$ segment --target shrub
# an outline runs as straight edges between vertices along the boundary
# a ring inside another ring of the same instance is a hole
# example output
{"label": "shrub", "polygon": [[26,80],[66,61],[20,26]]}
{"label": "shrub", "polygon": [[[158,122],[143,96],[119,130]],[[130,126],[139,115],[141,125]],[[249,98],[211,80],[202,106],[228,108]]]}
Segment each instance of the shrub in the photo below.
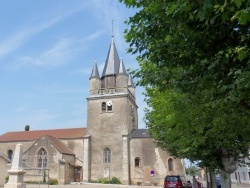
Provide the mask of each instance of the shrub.
{"label": "shrub", "polygon": [[5,178],[5,182],[6,184],[9,180],[9,176],[6,176]]}
{"label": "shrub", "polygon": [[111,180],[108,180],[104,178],[100,178],[98,182],[104,184],[121,184],[121,182],[118,178],[114,177],[113,176]]}
{"label": "shrub", "polygon": [[49,185],[58,185],[58,180],[56,179],[51,178],[49,181]]}
{"label": "shrub", "polygon": [[100,183],[99,180],[90,180],[89,183]]}
{"label": "shrub", "polygon": [[121,184],[121,182],[118,178],[114,177],[112,177],[112,179],[110,181],[111,184]]}
{"label": "shrub", "polygon": [[100,178],[99,181],[99,183],[106,184],[110,183],[108,182],[110,181],[104,178]]}
{"label": "shrub", "polygon": [[31,180],[29,180],[24,182],[27,184],[41,184],[43,182]]}

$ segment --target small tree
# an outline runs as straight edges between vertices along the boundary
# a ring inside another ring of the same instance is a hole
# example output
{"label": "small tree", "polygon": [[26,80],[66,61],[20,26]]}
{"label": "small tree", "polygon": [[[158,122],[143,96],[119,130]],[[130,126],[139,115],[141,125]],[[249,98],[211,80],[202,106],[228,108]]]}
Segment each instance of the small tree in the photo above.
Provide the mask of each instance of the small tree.
{"label": "small tree", "polygon": [[25,127],[25,131],[29,131],[30,127],[31,126],[27,125]]}

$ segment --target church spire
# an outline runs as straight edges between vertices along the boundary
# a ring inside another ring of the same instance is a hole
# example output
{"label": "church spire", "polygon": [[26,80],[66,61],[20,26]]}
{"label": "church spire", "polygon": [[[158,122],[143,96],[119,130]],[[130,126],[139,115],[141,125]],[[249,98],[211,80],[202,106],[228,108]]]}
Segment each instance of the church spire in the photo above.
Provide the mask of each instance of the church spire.
{"label": "church spire", "polygon": [[94,64],[90,78],[90,79],[94,78],[98,78],[99,79],[100,78],[98,69],[96,61],[95,60],[95,64]]}
{"label": "church spire", "polygon": [[104,70],[103,68],[102,78],[106,76],[115,75],[117,75],[119,71],[119,58],[114,41],[114,37],[112,36],[111,42],[108,53],[105,63]]}
{"label": "church spire", "polygon": [[132,95],[135,97],[135,86],[133,82],[133,79],[131,74],[129,74],[128,81],[128,88]]}
{"label": "church spire", "polygon": [[90,95],[97,95],[100,87],[100,78],[98,69],[96,61],[95,62],[95,63],[93,67],[91,75],[89,79],[90,81]]}
{"label": "church spire", "polygon": [[119,74],[126,74],[126,72],[124,64],[122,58],[120,58],[119,70]]}
{"label": "church spire", "polygon": [[133,81],[132,75],[130,73],[129,75],[128,82],[128,86],[133,87],[135,87]]}

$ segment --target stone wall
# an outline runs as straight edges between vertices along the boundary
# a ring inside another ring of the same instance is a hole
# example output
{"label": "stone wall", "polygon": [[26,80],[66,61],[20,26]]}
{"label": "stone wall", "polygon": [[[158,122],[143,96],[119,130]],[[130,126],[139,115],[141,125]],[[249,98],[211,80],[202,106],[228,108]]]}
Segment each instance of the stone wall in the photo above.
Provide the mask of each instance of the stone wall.
{"label": "stone wall", "polygon": [[[132,127],[129,123],[130,114],[129,111],[131,104],[129,100],[126,95],[115,96],[115,94],[112,99],[110,98],[97,98],[88,100],[88,125],[87,129],[90,136],[90,149],[89,147],[90,155],[90,176],[89,176],[91,180],[97,180],[101,178],[112,179],[110,178],[115,177],[123,181],[123,183],[127,183],[128,179],[124,180],[124,176],[128,173],[128,165],[123,167],[124,160],[129,160],[128,156],[124,156],[124,144],[123,135],[127,135]],[[104,163],[103,156],[103,152],[105,148],[109,148],[111,151],[111,163]],[[111,99],[113,103],[112,107],[112,111],[102,111],[101,104],[102,106],[102,102],[106,102]]]}
{"label": "stone wall", "polygon": [[[165,151],[157,147],[153,139],[149,138],[140,138],[138,139],[134,138],[130,140],[130,148],[131,164],[130,162],[131,170],[131,184],[156,185],[163,185],[164,179],[167,174],[185,175],[183,165],[180,159],[175,158],[171,156]],[[172,157],[174,166],[173,171],[169,171],[168,161]],[[135,161],[136,158],[140,159],[139,166],[136,166]]]}
{"label": "stone wall", "polygon": [[4,159],[0,154],[0,188],[2,185],[3,187],[5,183],[5,179],[8,175],[8,172],[7,174],[8,167],[6,159]]}

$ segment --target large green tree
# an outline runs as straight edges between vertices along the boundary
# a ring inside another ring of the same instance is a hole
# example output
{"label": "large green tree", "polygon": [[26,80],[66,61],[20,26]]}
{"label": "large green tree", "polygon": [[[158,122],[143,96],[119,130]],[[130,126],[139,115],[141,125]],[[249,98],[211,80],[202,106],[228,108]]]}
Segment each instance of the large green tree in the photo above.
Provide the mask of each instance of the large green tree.
{"label": "large green tree", "polygon": [[224,169],[223,161],[231,156],[234,161],[238,160],[239,154],[247,155],[250,141],[250,35],[250,0],[119,0],[131,8],[137,8],[137,13],[126,22],[130,26],[125,32],[126,39],[130,44],[129,52],[137,55],[140,68],[133,73],[140,79],[138,83],[146,88],[146,100],[150,108],[146,111],[146,122],[152,135],[157,141],[159,146],[169,151],[177,157],[185,157],[191,160],[201,160],[206,166]]}

